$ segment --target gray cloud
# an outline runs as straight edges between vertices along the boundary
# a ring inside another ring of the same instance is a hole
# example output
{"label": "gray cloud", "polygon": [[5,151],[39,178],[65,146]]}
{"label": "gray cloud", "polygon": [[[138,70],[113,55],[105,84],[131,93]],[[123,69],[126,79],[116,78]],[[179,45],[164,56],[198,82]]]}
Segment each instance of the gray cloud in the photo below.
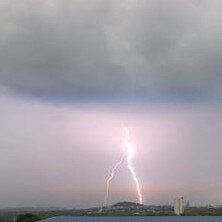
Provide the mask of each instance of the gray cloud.
{"label": "gray cloud", "polygon": [[23,0],[18,3],[16,0],[10,1],[3,0],[0,4],[0,85],[13,90],[18,90],[29,95],[49,97],[69,97],[100,96],[153,95],[160,96],[168,94],[185,96],[190,95],[215,96],[221,93],[222,77],[221,73],[222,67],[220,60],[222,53],[221,45],[222,29],[220,8],[222,4],[219,0],[204,1],[192,0],[173,0],[165,1],[161,0],[137,1],[127,0],[119,2],[113,0],[105,1],[99,0],[89,1],[85,0],[65,1],[57,0],[39,1]]}

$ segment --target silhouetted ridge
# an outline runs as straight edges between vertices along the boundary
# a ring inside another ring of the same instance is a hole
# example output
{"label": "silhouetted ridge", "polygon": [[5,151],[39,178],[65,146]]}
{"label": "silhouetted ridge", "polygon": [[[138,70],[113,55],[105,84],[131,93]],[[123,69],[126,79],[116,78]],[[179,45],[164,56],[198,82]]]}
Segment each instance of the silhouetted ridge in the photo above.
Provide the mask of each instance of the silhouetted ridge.
{"label": "silhouetted ridge", "polygon": [[123,208],[137,208],[143,206],[142,204],[138,203],[131,202],[127,201],[122,201],[124,202],[119,202],[113,205],[112,204],[112,208],[120,208],[118,207]]}

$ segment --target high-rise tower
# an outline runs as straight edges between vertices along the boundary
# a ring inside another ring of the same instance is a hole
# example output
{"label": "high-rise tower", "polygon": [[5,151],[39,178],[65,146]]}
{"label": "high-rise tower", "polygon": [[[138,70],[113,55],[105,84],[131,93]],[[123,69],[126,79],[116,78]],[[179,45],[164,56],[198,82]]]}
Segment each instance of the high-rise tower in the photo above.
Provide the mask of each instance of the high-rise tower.
{"label": "high-rise tower", "polygon": [[183,197],[181,196],[177,196],[179,197],[176,197],[174,204],[174,210],[175,214],[179,216],[180,215],[184,213],[184,208]]}

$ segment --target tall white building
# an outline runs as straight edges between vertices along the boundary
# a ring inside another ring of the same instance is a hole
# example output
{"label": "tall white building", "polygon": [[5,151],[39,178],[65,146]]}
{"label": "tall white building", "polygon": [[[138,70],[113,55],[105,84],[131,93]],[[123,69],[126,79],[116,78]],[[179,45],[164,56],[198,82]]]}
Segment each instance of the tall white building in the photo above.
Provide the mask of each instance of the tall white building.
{"label": "tall white building", "polygon": [[179,216],[180,215],[184,213],[184,204],[183,197],[181,196],[177,196],[179,197],[176,197],[174,204],[174,213]]}

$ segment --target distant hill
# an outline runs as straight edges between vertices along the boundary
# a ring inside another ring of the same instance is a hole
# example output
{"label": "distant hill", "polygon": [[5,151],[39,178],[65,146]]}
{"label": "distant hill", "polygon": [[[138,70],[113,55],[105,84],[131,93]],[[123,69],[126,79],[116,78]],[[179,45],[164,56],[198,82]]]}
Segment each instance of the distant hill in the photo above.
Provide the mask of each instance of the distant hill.
{"label": "distant hill", "polygon": [[142,208],[143,206],[142,204],[138,203],[131,202],[125,201],[121,202],[119,202],[111,206],[111,208],[116,209],[120,208],[125,209],[135,209]]}

